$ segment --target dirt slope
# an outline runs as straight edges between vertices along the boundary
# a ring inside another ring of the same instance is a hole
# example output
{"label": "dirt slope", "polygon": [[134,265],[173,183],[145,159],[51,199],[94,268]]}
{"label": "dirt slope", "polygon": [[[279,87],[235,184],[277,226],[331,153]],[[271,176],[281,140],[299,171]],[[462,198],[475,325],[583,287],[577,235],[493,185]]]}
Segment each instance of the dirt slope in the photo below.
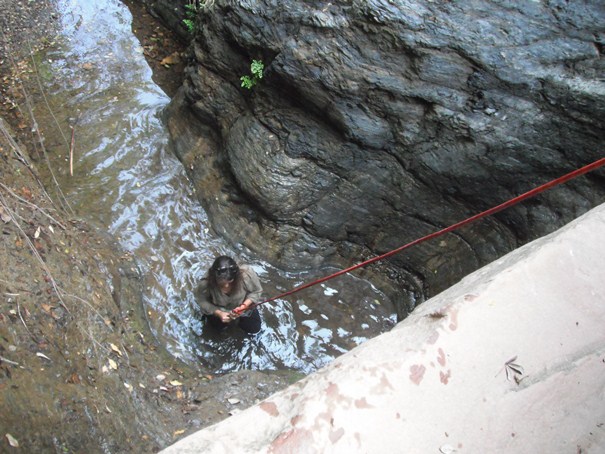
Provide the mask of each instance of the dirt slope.
{"label": "dirt slope", "polygon": [[[54,188],[44,188],[37,176],[37,169],[45,166],[44,131],[38,131],[34,114],[42,105],[28,53],[45,46],[52,46],[57,15],[50,1],[0,0],[1,18],[0,53],[0,267],[0,452],[9,452],[18,446],[24,452],[155,452],[193,431],[223,419],[237,408],[243,408],[287,385],[288,374],[266,374],[246,371],[222,377],[213,377],[201,369],[193,369],[178,362],[157,345],[146,323],[140,298],[139,273],[134,258],[122,253],[113,239],[97,228],[73,216],[66,201],[47,195],[56,192]],[[143,44],[162,40],[163,53],[146,46],[149,61],[156,70],[156,81],[165,83],[166,92],[172,94],[179,82],[179,66],[162,64],[163,58],[183,48],[150,17],[139,11],[136,29]],[[228,399],[237,396],[238,404],[229,403]]]}

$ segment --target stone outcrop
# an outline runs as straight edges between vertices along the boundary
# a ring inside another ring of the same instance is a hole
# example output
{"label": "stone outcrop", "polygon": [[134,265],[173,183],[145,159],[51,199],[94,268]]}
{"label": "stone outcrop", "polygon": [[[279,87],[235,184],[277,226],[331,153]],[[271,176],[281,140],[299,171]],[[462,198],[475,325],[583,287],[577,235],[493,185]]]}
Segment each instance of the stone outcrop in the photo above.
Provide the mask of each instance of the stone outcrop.
{"label": "stone outcrop", "polygon": [[175,2],[171,0],[132,0],[143,5],[144,5],[146,9],[162,22],[183,42],[189,42],[191,38],[190,34],[186,25],[184,24],[183,19],[189,18],[185,5],[196,3],[185,0],[181,2]]}
{"label": "stone outcrop", "polygon": [[[236,243],[286,268],[305,268],[326,262],[350,264],[370,255],[379,254],[475,214],[574,169],[602,157],[605,134],[605,93],[603,47],[605,43],[605,3],[589,0],[534,2],[460,0],[455,2],[366,0],[318,2],[262,0],[213,0],[200,10],[184,84],[165,113],[176,151],[184,163],[218,232]],[[594,173],[435,242],[426,243],[390,260],[389,265],[432,295],[463,276],[520,245],[554,230],[598,204],[605,195],[603,171]],[[249,74],[252,59],[264,62],[264,77],[252,90],[241,88],[240,76]],[[155,1],[158,10],[170,2]]]}
{"label": "stone outcrop", "polygon": [[602,329],[605,324],[605,243],[601,240],[605,227],[605,204],[555,233],[526,245],[469,276],[455,286],[424,303],[394,329],[355,348],[325,368],[243,412],[188,437],[164,450],[163,454],[205,453],[398,452],[431,453],[477,452],[504,453],[569,452],[596,453],[605,450],[605,340]]}

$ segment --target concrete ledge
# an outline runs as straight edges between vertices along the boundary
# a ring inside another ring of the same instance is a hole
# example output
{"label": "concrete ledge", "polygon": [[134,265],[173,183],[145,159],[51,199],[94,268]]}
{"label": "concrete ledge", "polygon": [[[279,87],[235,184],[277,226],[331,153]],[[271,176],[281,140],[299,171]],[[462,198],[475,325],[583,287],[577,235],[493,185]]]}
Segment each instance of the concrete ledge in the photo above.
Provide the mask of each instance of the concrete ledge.
{"label": "concrete ledge", "polygon": [[557,232],[521,248],[474,273],[420,307],[388,333],[371,340],[335,360],[332,364],[255,406],[220,423],[196,433],[163,450],[164,454],[209,452],[214,453],[433,453],[605,453],[605,205],[600,206]]}

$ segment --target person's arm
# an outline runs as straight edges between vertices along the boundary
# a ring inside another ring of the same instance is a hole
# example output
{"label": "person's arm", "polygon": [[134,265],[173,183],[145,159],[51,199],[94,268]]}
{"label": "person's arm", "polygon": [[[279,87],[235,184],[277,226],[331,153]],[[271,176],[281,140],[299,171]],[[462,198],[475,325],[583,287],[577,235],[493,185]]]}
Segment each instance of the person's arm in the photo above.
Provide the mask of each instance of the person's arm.
{"label": "person's arm", "polygon": [[246,291],[246,295],[245,300],[250,300],[253,302],[260,302],[263,289],[258,276],[252,268],[247,267],[244,271],[243,275],[244,281],[244,287]]}
{"label": "person's arm", "polygon": [[252,306],[255,303],[260,301],[263,289],[257,274],[256,274],[252,268],[246,267],[242,267],[242,275],[244,287],[246,293],[241,305],[237,307],[234,311],[237,315],[241,313]]}
{"label": "person's arm", "polygon": [[213,304],[209,296],[207,286],[207,282],[204,278],[200,283],[195,292],[196,300],[199,307],[203,314],[208,315],[217,315],[216,312],[219,311],[224,312],[224,308]]}

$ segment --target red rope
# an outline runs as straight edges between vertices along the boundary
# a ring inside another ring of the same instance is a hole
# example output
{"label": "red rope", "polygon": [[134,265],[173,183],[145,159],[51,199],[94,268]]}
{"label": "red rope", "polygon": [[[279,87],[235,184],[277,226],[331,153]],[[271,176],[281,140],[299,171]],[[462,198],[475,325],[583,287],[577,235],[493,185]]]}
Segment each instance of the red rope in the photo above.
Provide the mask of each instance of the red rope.
{"label": "red rope", "polygon": [[305,284],[296,287],[291,290],[265,300],[248,308],[248,310],[252,309],[266,303],[285,297],[355,270],[381,260],[385,259],[401,252],[413,246],[448,233],[482,218],[498,212],[536,195],[553,187],[564,183],[572,179],[605,165],[605,157],[592,163],[533,189],[505,202],[450,226],[413,241],[393,250],[332,274]]}

